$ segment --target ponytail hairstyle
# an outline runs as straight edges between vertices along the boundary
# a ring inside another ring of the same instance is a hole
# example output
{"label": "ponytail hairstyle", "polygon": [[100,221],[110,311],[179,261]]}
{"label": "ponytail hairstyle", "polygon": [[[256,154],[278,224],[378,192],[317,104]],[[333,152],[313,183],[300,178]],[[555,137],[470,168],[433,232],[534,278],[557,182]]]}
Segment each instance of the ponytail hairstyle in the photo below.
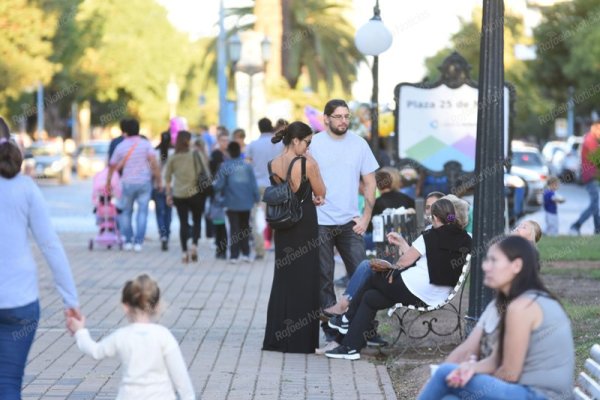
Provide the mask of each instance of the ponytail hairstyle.
{"label": "ponytail hairstyle", "polygon": [[431,215],[437,217],[441,221],[443,225],[454,224],[458,225],[455,208],[453,204],[450,200],[444,198],[440,198],[434,203],[431,208]]}
{"label": "ponytail hairstyle", "polygon": [[560,304],[556,296],[549,291],[542,281],[539,274],[540,266],[539,254],[534,244],[522,237],[514,235],[506,237],[494,243],[489,247],[496,246],[511,262],[519,258],[522,262],[522,267],[519,273],[516,274],[511,284],[508,295],[497,290],[496,297],[496,306],[500,316],[499,333],[499,349],[500,363],[503,359],[506,315],[507,308],[511,302],[527,291],[532,290],[536,291],[541,295],[555,300]]}
{"label": "ponytail hairstyle", "polygon": [[160,297],[160,290],[156,282],[148,274],[143,274],[136,277],[135,279],[127,281],[122,291],[122,303],[130,307],[132,311],[140,311],[152,315],[156,314]]}
{"label": "ponytail hairstyle", "polygon": [[286,121],[283,121],[281,128],[275,131],[273,138],[271,139],[272,143],[279,143],[281,140],[286,147],[290,145],[293,139],[297,139],[301,140],[313,134],[312,128],[308,125],[302,122],[298,121],[292,123],[288,125]]}

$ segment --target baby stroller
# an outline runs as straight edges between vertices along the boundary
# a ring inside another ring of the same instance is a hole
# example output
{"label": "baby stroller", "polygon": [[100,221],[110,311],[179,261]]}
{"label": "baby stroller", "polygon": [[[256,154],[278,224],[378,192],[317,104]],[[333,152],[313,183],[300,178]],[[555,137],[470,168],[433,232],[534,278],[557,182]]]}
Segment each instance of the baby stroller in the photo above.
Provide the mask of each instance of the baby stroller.
{"label": "baby stroller", "polygon": [[99,231],[95,238],[90,239],[88,247],[90,251],[93,250],[95,244],[111,249],[114,245],[122,249],[123,243],[117,224],[117,217],[120,212],[114,203],[121,195],[121,188],[119,176],[117,172],[113,173],[111,180],[111,192],[106,194],[106,181],[108,172],[108,168],[106,168],[94,176],[93,180],[92,201],[94,205],[94,213],[96,217],[96,221]]}

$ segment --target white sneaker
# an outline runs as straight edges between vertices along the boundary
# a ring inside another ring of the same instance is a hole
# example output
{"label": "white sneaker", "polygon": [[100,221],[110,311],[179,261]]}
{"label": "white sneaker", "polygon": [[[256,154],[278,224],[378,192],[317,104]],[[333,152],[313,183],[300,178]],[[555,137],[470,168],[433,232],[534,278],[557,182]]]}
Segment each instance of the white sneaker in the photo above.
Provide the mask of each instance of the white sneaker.
{"label": "white sneaker", "polygon": [[136,252],[141,252],[142,248],[142,245],[140,244],[136,244],[133,246],[133,250]]}
{"label": "white sneaker", "polygon": [[133,248],[133,247],[132,243],[125,243],[123,246],[123,250],[127,251],[131,251]]}
{"label": "white sneaker", "polygon": [[238,259],[236,258],[231,258],[230,260],[229,258],[229,263],[232,264],[236,264],[238,263]]}
{"label": "white sneaker", "polygon": [[248,256],[242,255],[241,257],[241,261],[246,263],[250,263],[251,261],[250,257]]}

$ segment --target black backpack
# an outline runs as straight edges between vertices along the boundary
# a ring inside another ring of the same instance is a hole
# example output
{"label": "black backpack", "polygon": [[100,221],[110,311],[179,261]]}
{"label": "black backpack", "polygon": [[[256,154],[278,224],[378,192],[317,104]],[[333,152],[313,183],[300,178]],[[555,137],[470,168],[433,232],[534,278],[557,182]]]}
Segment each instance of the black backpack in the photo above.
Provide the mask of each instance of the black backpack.
{"label": "black backpack", "polygon": [[305,171],[306,159],[300,156],[293,159],[289,166],[287,173],[286,180],[280,183],[273,183],[278,175],[273,174],[271,167],[271,160],[268,164],[268,170],[272,185],[266,188],[262,199],[266,204],[266,220],[273,230],[284,230],[292,227],[303,217],[302,208],[305,196],[300,201],[297,196],[292,190],[290,183],[292,167],[296,160],[301,159],[302,173],[302,180],[305,180]]}

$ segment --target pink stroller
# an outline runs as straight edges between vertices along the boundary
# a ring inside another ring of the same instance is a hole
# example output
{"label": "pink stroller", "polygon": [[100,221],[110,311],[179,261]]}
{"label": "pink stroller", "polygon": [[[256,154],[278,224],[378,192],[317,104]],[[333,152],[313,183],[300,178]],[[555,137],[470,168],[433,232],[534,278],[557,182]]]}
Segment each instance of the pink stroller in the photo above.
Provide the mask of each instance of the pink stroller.
{"label": "pink stroller", "polygon": [[119,174],[114,171],[111,181],[111,192],[106,194],[106,182],[108,171],[107,167],[94,176],[93,180],[92,199],[94,206],[94,212],[96,216],[96,221],[99,231],[95,238],[89,240],[89,250],[93,250],[95,244],[111,249],[114,245],[122,249],[123,243],[117,224],[117,219],[119,212],[114,202],[121,197],[121,187]]}

